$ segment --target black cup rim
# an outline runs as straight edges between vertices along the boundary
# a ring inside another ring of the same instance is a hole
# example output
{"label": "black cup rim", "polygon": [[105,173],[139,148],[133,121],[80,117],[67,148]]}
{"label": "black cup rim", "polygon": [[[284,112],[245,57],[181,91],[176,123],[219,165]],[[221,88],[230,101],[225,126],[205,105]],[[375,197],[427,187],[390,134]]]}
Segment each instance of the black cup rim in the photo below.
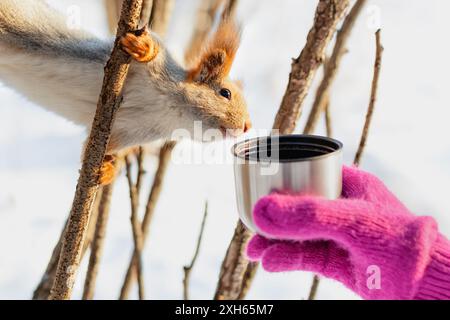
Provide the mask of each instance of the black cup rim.
{"label": "black cup rim", "polygon": [[[342,152],[343,147],[343,143],[335,139],[323,136],[315,135],[292,134],[290,135],[266,136],[253,138],[244,140],[233,145],[232,150],[234,157],[247,161],[252,161],[258,163],[271,162],[282,163],[312,161],[334,156],[338,153]],[[320,155],[301,158],[287,159],[275,159],[265,160],[250,158],[245,155],[245,151],[250,149],[252,146],[257,147],[259,142],[263,140],[265,144],[272,138],[278,139],[279,145],[290,143],[299,145],[301,144],[306,145],[315,145],[319,147],[332,149],[332,151]]]}

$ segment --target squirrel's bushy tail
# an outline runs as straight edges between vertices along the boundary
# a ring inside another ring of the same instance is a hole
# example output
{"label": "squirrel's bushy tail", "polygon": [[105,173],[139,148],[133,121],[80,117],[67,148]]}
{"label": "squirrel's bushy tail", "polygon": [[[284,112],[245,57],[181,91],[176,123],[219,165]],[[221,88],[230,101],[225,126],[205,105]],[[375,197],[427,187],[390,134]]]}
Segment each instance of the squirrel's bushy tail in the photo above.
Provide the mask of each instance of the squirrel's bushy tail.
{"label": "squirrel's bushy tail", "polygon": [[102,82],[104,64],[107,60],[114,42],[101,40],[86,32],[79,30],[73,30],[67,26],[66,17],[40,0],[0,0],[0,82],[14,89],[32,101],[74,122],[87,126],[91,123]]}
{"label": "squirrel's bushy tail", "polygon": [[[51,8],[48,4],[41,0],[0,0],[0,50],[14,49],[29,53],[51,55],[59,55],[70,56],[77,59],[84,58],[91,60],[100,60],[104,61],[109,53],[110,47],[105,45],[98,39],[86,32],[69,28],[67,24],[67,18],[62,14]],[[105,50],[98,50],[103,47]]]}

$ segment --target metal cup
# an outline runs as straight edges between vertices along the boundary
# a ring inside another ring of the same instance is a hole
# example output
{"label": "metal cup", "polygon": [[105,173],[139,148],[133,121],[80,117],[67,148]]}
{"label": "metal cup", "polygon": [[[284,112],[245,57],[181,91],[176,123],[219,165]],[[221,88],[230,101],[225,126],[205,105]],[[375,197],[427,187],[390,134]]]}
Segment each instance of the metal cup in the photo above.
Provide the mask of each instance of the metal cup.
{"label": "metal cup", "polygon": [[342,153],[343,143],[327,137],[308,135],[284,135],[276,136],[261,137],[243,141],[233,146],[235,182],[238,209],[241,221],[251,230],[264,235],[254,224],[252,212],[255,204],[262,197],[274,192],[292,194],[304,194],[322,196],[329,199],[336,199],[341,195],[342,185]]}

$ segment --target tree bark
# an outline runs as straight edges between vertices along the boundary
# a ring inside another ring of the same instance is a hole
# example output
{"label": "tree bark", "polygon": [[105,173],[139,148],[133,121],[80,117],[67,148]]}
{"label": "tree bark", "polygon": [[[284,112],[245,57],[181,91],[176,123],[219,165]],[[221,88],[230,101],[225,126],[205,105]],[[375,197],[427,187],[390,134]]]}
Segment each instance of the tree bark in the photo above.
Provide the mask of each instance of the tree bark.
{"label": "tree bark", "polygon": [[151,11],[151,15],[149,20],[151,29],[153,31],[162,37],[166,35],[170,20],[174,4],[174,0],[153,0],[153,6]]}
{"label": "tree bark", "polygon": [[376,31],[376,55],[374,67],[374,72],[372,82],[370,100],[367,112],[363,129],[361,135],[359,146],[356,153],[354,160],[354,165],[359,167],[361,158],[364,151],[367,139],[374,110],[376,102],[378,89],[378,83],[381,69],[382,57],[384,49],[381,43],[381,30]]}
{"label": "tree bark", "polygon": [[325,109],[329,98],[330,90],[332,84],[336,76],[342,58],[346,51],[346,44],[356,20],[367,1],[365,0],[357,0],[350,12],[345,18],[341,28],[337,33],[336,42],[331,56],[325,65],[325,69],[323,79],[317,90],[316,97],[312,108],[306,123],[304,131],[305,134],[312,134],[319,119],[321,114]]}
{"label": "tree bark", "polygon": [[105,68],[105,74],[96,112],[86,148],[82,166],[68,223],[65,233],[55,279],[51,292],[50,300],[70,299],[80,261],[84,239],[89,221],[92,204],[99,186],[98,177],[107,148],[115,116],[121,101],[121,93],[128,71],[131,59],[120,47],[119,38],[127,32],[135,30],[138,26],[142,4],[142,0],[124,0],[114,48]]}
{"label": "tree bark", "polygon": [[315,75],[319,66],[322,64],[325,50],[336,29],[337,24],[342,18],[349,3],[349,0],[320,0],[316,10],[314,22],[313,26],[308,35],[306,44],[299,57],[293,60],[288,85],[274,123],[273,128],[279,130],[281,134],[288,134],[294,131],[302,110],[303,102],[309,90],[311,82]]}
{"label": "tree bark", "polygon": [[197,260],[199,254],[203,236],[205,225],[208,213],[208,202],[206,202],[205,205],[203,217],[198,237],[196,246],[193,257],[189,265],[185,266],[184,265],[183,272],[184,270],[183,289],[183,299],[185,300],[189,300],[189,293],[190,279],[191,273],[194,267]]}
{"label": "tree bark", "polygon": [[228,248],[224,259],[222,263],[219,279],[214,297],[215,300],[236,300],[241,293],[243,279],[247,266],[249,262],[246,258],[245,253],[245,247],[247,242],[251,236],[251,234],[242,223],[241,221],[238,221],[233,237]]}
{"label": "tree bark", "polygon": [[126,173],[129,189],[131,208],[131,214],[130,218],[132,230],[134,246],[134,256],[136,256],[136,270],[138,282],[138,291],[140,300],[145,300],[145,295],[144,282],[142,266],[142,260],[141,256],[143,248],[143,243],[142,226],[140,221],[138,215],[140,192],[141,183],[140,183],[143,172],[143,155],[142,150],[139,154],[138,167],[137,181],[134,185],[131,175],[131,162],[128,154],[125,158],[126,166]]}
{"label": "tree bark", "polygon": [[[69,219],[67,219],[62,230],[61,231],[59,239],[52,252],[52,254],[45,271],[38,285],[34,291],[32,299],[35,300],[48,300],[52,286],[55,278],[57,265],[61,251],[62,244],[64,233]],[[82,259],[89,248],[93,239],[95,231],[96,222],[99,212],[99,205],[102,200],[103,195],[102,188],[97,193],[93,211],[90,219],[87,234],[84,243],[82,251]]]}
{"label": "tree bark", "polygon": [[188,64],[195,60],[198,56],[201,50],[213,27],[216,15],[219,8],[221,4],[224,0],[201,0],[200,5],[198,9],[196,18],[196,22],[192,36],[188,47],[185,52],[184,60]]}
{"label": "tree bark", "polygon": [[[159,163],[148,199],[142,223],[142,229],[143,243],[145,246],[145,241],[148,237],[150,224],[153,217],[156,204],[162,189],[164,177],[170,160],[172,151],[175,146],[175,142],[166,142],[164,146],[160,149]],[[119,300],[127,299],[132,284],[136,277],[136,268],[137,258],[136,253],[134,250],[133,252],[121,290]]]}
{"label": "tree bark", "polygon": [[103,187],[101,200],[99,204],[98,215],[95,225],[95,231],[92,242],[91,248],[91,252],[84,287],[82,298],[84,300],[91,300],[94,296],[96,279],[97,277],[100,264],[100,261],[103,250],[107,224],[109,216],[111,199],[114,185],[113,183]]}

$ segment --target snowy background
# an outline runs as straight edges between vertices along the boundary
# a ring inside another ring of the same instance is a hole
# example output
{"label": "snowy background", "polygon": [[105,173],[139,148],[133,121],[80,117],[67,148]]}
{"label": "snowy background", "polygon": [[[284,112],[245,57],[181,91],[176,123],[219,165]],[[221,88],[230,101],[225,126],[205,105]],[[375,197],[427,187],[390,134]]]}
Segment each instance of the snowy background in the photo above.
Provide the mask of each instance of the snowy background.
{"label": "snowy background", "polygon": [[[359,19],[348,44],[349,53],[345,56],[333,90],[331,101],[335,137],[344,142],[346,163],[350,163],[355,152],[368,102],[374,55],[374,31],[379,23],[383,27],[382,39],[385,49],[383,68],[380,81],[379,98],[362,167],[380,176],[414,213],[435,216],[443,234],[450,236],[450,140],[448,91],[450,66],[450,47],[448,40],[450,2],[443,0],[372,0]],[[0,299],[28,299],[40,279],[70,208],[80,165],[79,154],[85,135],[82,129],[28,102],[18,93],[0,84]],[[192,275],[191,298],[211,298],[214,292],[220,265],[234,228],[237,218],[231,165],[171,164],[162,196],[159,201],[144,255],[146,291],[148,299],[179,299],[182,295],[182,267],[191,260],[206,198],[210,207],[201,254]],[[238,15],[244,26],[243,40],[231,75],[243,81],[254,127],[258,129],[270,128],[285,89],[292,57],[297,57],[305,42],[317,2],[313,0],[241,0]],[[122,176],[116,187],[95,298],[116,299],[133,248],[129,221],[129,200],[126,182]],[[307,296],[313,275],[306,273],[268,274],[261,269],[247,298],[262,299],[301,299]],[[167,39],[168,46],[180,61],[190,34],[198,1],[177,0]],[[54,1],[50,1],[64,12],[73,4],[80,6],[83,27],[103,37],[108,36],[102,0]],[[324,280],[319,287],[318,299],[354,299],[358,298],[337,282]],[[86,258],[77,280],[75,298],[80,297],[86,263]],[[149,172],[146,185],[150,185],[156,159],[149,158],[147,165]],[[311,94],[306,102],[306,114],[312,102]],[[305,117],[299,123],[299,130],[303,128]],[[190,147],[187,142],[179,147]],[[324,133],[321,126],[317,133]]]}

